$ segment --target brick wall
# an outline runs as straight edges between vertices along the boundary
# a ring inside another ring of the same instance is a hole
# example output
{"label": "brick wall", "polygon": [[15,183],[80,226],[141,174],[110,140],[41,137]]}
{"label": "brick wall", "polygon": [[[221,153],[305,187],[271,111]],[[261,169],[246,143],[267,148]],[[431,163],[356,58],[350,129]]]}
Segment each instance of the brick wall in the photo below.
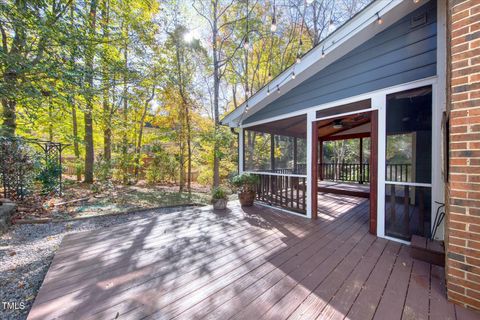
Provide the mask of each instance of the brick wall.
{"label": "brick wall", "polygon": [[448,296],[450,300],[474,309],[480,309],[480,0],[450,0],[448,6],[447,37],[450,44],[447,49],[449,60],[447,64],[449,85],[448,96],[448,105],[450,117],[450,169],[449,182],[446,189],[447,197],[446,240],[446,275]]}

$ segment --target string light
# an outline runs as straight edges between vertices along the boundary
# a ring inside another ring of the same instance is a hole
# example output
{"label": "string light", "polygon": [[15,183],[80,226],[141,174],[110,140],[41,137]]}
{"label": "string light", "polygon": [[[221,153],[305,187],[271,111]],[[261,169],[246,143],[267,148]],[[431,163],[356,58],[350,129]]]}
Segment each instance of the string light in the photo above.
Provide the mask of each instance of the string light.
{"label": "string light", "polygon": [[248,50],[249,48],[249,40],[247,36],[245,37],[244,46],[245,50]]}
{"label": "string light", "polygon": [[275,32],[277,29],[276,20],[274,15],[272,18],[271,28],[270,26],[270,28],[271,32]]}
{"label": "string light", "polygon": [[383,24],[383,20],[380,16],[379,13],[375,14],[377,15],[377,24],[379,25]]}
{"label": "string light", "polygon": [[271,26],[270,28],[271,32],[275,32],[277,30],[276,19],[276,10],[275,1],[273,1],[273,10]]}
{"label": "string light", "polygon": [[417,4],[421,1],[419,0],[413,0],[414,3]]}
{"label": "string light", "polygon": [[[380,12],[386,7],[394,1],[390,0],[390,2],[382,9],[375,14],[374,17],[376,16],[376,23],[381,26],[384,22],[380,14]],[[302,59],[302,55],[301,48],[303,44],[300,36],[299,43],[299,51],[296,58],[296,62],[297,64],[301,63]],[[275,14],[275,3],[274,5],[272,18],[271,31],[274,32],[277,28]],[[335,28],[334,20],[331,16],[328,22],[328,28],[334,30]],[[325,44],[321,51],[321,60],[326,56]],[[248,20],[247,23],[247,35],[245,38],[245,43],[248,49],[249,44],[248,41]],[[267,97],[273,91],[270,88],[270,84],[268,84],[266,93]],[[291,74],[291,79],[293,80],[296,78],[295,67]],[[268,81],[270,82],[272,79],[272,75],[270,69],[268,72]],[[280,93],[280,85],[283,81],[276,85],[276,89],[277,93]],[[315,0],[305,0],[307,4],[312,4]],[[420,3],[422,0],[411,0],[416,4]],[[301,35],[302,34],[304,21],[302,21]],[[337,42],[338,41],[332,41],[332,45]],[[248,103],[245,110],[246,113],[248,108]],[[304,6],[304,15],[306,9]],[[247,1],[247,8],[248,6],[248,0]],[[247,15],[247,21],[248,19],[248,13]]]}
{"label": "string light", "polygon": [[246,30],[244,46],[245,50],[248,50],[249,48],[249,40],[248,36],[249,32],[249,23],[248,25],[249,19],[249,4],[248,0],[247,0],[246,7],[247,12],[246,15]]}

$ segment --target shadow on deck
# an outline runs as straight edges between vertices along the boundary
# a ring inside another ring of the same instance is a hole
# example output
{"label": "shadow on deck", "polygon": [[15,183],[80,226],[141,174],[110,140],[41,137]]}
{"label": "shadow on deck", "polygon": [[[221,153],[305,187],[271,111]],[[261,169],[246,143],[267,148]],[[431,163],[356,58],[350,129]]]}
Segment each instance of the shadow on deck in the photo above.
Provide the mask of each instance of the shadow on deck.
{"label": "shadow on deck", "polygon": [[212,319],[305,318],[396,319],[405,318],[457,319],[479,318],[476,314],[446,301],[442,268],[413,260],[409,257],[408,247],[376,237],[368,233],[368,201],[360,198],[335,195],[320,195],[319,219],[315,221],[289,215],[279,211],[258,206],[243,209],[236,203],[230,203],[227,211],[219,213],[206,208],[165,215],[154,219],[143,219],[106,229],[69,235],[63,241],[52,263],[29,315],[29,319],[61,318],[66,319],[172,319]]}

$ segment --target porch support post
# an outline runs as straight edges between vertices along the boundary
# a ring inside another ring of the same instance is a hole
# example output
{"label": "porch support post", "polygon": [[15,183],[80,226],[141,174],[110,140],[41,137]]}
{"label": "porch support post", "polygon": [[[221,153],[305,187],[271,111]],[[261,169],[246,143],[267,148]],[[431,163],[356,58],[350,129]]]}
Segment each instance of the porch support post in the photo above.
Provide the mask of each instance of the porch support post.
{"label": "porch support post", "polygon": [[370,226],[369,230],[371,234],[377,235],[378,231],[378,221],[383,221],[383,219],[378,219],[378,177],[379,159],[378,155],[379,151],[379,133],[378,135],[379,120],[378,111],[374,109],[371,113],[371,137],[370,146],[371,150],[370,155]]}
{"label": "porch support post", "polygon": [[297,137],[294,137],[293,140],[293,171],[294,173],[298,173],[297,170],[298,161],[298,157],[297,150],[298,152],[297,141]]}
{"label": "porch support post", "polygon": [[274,155],[275,149],[275,143],[274,134],[270,134],[271,144],[270,150],[271,162],[271,168],[272,172],[275,172],[275,153]]}
{"label": "porch support post", "polygon": [[239,165],[238,170],[239,174],[243,173],[244,169],[244,152],[245,148],[244,143],[244,130],[241,126],[239,129],[238,140],[238,163]]}
{"label": "porch support post", "polygon": [[317,217],[317,171],[318,141],[318,129],[316,126],[315,119],[316,115],[314,111],[309,111],[307,114],[307,157],[306,161],[307,163],[306,172],[307,176],[306,181],[307,184],[306,189],[306,195],[307,215],[309,218],[316,219]]}
{"label": "porch support post", "polygon": [[360,137],[359,142],[359,158],[360,166],[359,170],[360,172],[359,183],[362,184],[363,184],[364,180],[363,182],[363,139],[364,138]]}
{"label": "porch support post", "polygon": [[370,200],[370,213],[375,214],[376,224],[376,235],[380,237],[385,237],[385,165],[386,143],[386,125],[385,121],[386,117],[386,95],[383,93],[379,93],[372,96],[372,106],[379,110],[373,111],[372,110],[370,144],[370,173],[370,191],[371,195]]}
{"label": "porch support post", "polygon": [[[319,180],[323,180],[323,140],[321,139],[319,139],[319,157],[318,161],[319,165],[317,165],[318,169]],[[317,136],[318,134],[318,126],[317,128]]]}

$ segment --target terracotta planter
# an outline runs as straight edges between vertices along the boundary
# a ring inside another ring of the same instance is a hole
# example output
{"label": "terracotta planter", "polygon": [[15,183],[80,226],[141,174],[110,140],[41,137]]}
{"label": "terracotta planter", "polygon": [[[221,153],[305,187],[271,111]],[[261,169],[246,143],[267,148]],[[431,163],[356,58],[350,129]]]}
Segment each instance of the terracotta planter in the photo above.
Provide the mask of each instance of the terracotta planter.
{"label": "terracotta planter", "polygon": [[241,206],[253,206],[254,201],[255,197],[255,191],[245,191],[239,193],[239,199]]}
{"label": "terracotta planter", "polygon": [[225,199],[215,199],[217,200],[213,200],[212,202],[214,210],[225,210],[227,206],[227,200]]}

